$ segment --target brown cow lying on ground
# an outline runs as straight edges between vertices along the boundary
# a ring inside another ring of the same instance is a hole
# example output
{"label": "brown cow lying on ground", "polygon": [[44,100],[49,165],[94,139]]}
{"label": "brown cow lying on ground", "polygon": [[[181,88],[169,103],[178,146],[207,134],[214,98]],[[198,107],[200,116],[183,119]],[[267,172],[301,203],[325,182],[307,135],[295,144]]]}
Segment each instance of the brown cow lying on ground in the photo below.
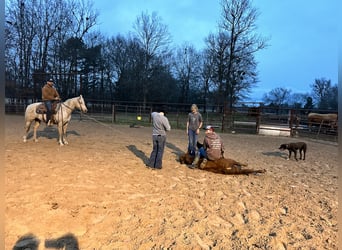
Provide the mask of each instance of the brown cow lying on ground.
{"label": "brown cow lying on ground", "polygon": [[[264,173],[267,171],[265,170],[243,169],[242,166],[247,166],[247,164],[241,163],[238,162],[232,159],[224,158],[219,159],[214,161],[207,161],[207,162],[204,168],[200,168],[200,164],[202,163],[203,159],[202,157],[197,164],[197,168],[207,171],[217,173],[229,175],[249,174]],[[185,153],[180,156],[179,160],[181,164],[185,164],[189,165],[193,163],[194,158],[195,157],[187,153]]]}

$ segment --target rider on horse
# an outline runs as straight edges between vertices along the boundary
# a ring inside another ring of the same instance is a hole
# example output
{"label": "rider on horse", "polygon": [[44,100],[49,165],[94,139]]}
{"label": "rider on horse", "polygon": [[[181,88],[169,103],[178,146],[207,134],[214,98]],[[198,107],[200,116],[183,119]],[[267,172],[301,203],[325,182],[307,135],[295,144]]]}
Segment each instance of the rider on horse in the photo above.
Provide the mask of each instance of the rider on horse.
{"label": "rider on horse", "polygon": [[42,99],[45,104],[47,109],[46,118],[46,122],[48,126],[51,126],[53,123],[53,119],[51,119],[52,113],[52,102],[58,100],[60,100],[60,98],[59,94],[54,86],[54,83],[53,79],[49,79],[42,89]]}

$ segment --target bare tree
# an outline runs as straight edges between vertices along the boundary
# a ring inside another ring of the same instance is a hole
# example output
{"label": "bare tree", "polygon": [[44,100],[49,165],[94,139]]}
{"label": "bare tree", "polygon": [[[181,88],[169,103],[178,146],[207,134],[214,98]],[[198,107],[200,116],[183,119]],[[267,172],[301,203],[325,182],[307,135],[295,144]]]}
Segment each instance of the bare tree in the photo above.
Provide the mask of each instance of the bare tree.
{"label": "bare tree", "polygon": [[[227,40],[229,40],[226,33],[220,32],[216,35],[210,34],[206,40],[207,46],[207,50],[206,57],[209,62],[212,62],[212,73],[211,77],[213,84],[216,88],[216,96],[215,101],[218,105],[222,105],[224,102],[226,97],[226,93],[225,89],[227,80],[225,76],[227,75],[227,63],[229,54],[227,53],[228,49],[228,44]],[[207,65],[208,70],[209,65]]]}
{"label": "bare tree", "polygon": [[[6,37],[6,57],[12,60],[5,65],[12,65],[12,67],[8,67],[7,75],[13,77],[19,84],[19,89],[31,91],[36,98],[40,96],[40,88],[43,83],[50,74],[67,75],[71,78],[70,69],[70,63],[61,55],[62,47],[68,39],[75,37],[82,40],[84,37],[96,23],[97,12],[92,11],[92,6],[90,1],[62,0],[44,0],[38,1],[12,0],[8,0],[6,4],[6,28],[7,32]],[[30,96],[32,93],[23,92],[23,95]]]}
{"label": "bare tree", "polygon": [[204,110],[204,114],[207,110],[207,107],[209,96],[210,91],[212,83],[212,81],[214,73],[214,60],[213,53],[211,53],[206,48],[202,53],[202,58],[201,76],[203,83],[203,96]]}
{"label": "bare tree", "polygon": [[273,89],[268,93],[265,94],[263,98],[263,101],[267,104],[271,106],[280,107],[286,104],[287,104],[290,99],[291,95],[291,90],[284,88],[278,87],[274,89]]}
{"label": "bare tree", "polygon": [[93,2],[89,0],[69,0],[69,7],[71,12],[70,19],[71,24],[72,22],[73,31],[72,29],[73,35],[73,36],[79,38],[79,39],[83,39],[85,35],[89,32],[91,28],[95,26],[99,14],[95,11],[93,9]]}
{"label": "bare tree", "polygon": [[324,78],[320,78],[322,79],[315,79],[315,82],[311,85],[313,94],[314,96],[315,102],[318,108],[323,109],[337,109],[337,102],[338,104],[337,98],[338,95],[337,92],[338,89],[336,84],[336,86],[332,86],[331,84],[331,80],[328,80]]}
{"label": "bare tree", "polygon": [[217,79],[216,81],[222,90],[225,99],[224,102],[228,104],[228,110],[232,110],[233,104],[246,95],[251,87],[257,82],[256,63],[254,57],[255,53],[267,46],[266,39],[262,38],[254,33],[256,29],[256,21],[259,14],[256,8],[252,7],[250,0],[221,0],[222,12],[222,18],[219,27],[220,29],[219,34],[216,38],[218,47],[217,56],[220,60],[220,65],[217,66]]}
{"label": "bare tree", "polygon": [[173,64],[174,68],[175,76],[179,83],[179,89],[180,93],[179,100],[180,103],[185,103],[192,102],[191,95],[192,90],[193,95],[200,86],[195,87],[198,83],[200,76],[200,68],[201,56],[196,50],[193,45],[188,44],[184,44],[178,48],[175,55]]}
{"label": "bare tree", "polygon": [[310,105],[309,100],[310,97],[308,93],[292,93],[289,99],[289,104],[294,108],[304,108],[306,104],[307,109]]}
{"label": "bare tree", "polygon": [[142,70],[144,63],[144,57],[145,53],[138,43],[136,39],[130,38],[126,38],[120,35],[119,35],[114,38],[109,39],[106,43],[104,47],[104,55],[106,58],[107,64],[111,73],[111,79],[108,79],[112,82],[115,89],[115,96],[118,100],[135,101],[141,101],[141,98],[143,95],[142,89],[140,85],[143,71]]}
{"label": "bare tree", "polygon": [[159,62],[157,57],[161,57],[169,55],[169,50],[168,46],[171,41],[171,37],[168,31],[168,27],[162,23],[161,18],[154,11],[151,16],[146,12],[138,16],[133,26],[135,33],[136,38],[139,42],[144,51],[144,62],[142,70],[141,86],[143,91],[143,101],[145,105],[147,98],[148,93],[150,86],[150,79],[153,73],[154,65],[153,67],[153,62]]}
{"label": "bare tree", "polygon": [[[8,33],[7,34],[13,41],[6,40],[8,44],[6,52],[8,58],[16,68],[10,69],[6,72],[15,71],[13,75],[17,80],[19,84],[18,88],[25,91],[17,94],[18,96],[27,95],[32,95],[32,93],[25,92],[29,89],[30,81],[30,71],[32,63],[31,56],[34,44],[34,40],[36,36],[37,10],[32,3],[27,3],[24,1],[13,1],[8,3],[6,10],[6,25]],[[8,45],[12,43],[12,46]]]}

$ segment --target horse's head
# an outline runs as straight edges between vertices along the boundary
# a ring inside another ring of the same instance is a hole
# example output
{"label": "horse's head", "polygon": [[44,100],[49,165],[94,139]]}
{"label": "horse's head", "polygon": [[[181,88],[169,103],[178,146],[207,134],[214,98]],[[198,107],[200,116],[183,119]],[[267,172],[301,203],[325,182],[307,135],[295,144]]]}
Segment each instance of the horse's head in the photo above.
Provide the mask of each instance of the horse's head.
{"label": "horse's head", "polygon": [[87,111],[88,111],[84,100],[81,94],[77,99],[78,105],[77,109],[78,108],[80,110],[82,111],[80,112],[87,113]]}

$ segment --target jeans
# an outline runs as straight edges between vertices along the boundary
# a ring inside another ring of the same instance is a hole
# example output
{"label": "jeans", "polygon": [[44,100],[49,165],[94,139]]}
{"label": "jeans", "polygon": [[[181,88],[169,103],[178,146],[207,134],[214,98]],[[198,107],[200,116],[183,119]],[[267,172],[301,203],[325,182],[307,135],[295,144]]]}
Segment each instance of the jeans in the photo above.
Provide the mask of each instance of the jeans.
{"label": "jeans", "polygon": [[201,147],[199,150],[199,154],[200,158],[207,158],[207,154],[205,149],[203,148],[205,147]]}
{"label": "jeans", "polygon": [[190,155],[195,155],[196,153],[196,149],[198,137],[198,135],[195,130],[188,129],[188,140],[189,142],[188,147],[188,151]]}
{"label": "jeans", "polygon": [[164,150],[166,143],[166,136],[158,135],[154,135],[152,136],[153,142],[153,149],[152,151],[147,165],[152,168],[157,168],[161,169],[162,167],[162,161]]}
{"label": "jeans", "polygon": [[51,112],[52,108],[52,101],[48,100],[49,101],[44,101],[45,103],[45,105],[47,109],[46,118],[46,122],[47,122],[51,119],[51,115],[52,111]]}

